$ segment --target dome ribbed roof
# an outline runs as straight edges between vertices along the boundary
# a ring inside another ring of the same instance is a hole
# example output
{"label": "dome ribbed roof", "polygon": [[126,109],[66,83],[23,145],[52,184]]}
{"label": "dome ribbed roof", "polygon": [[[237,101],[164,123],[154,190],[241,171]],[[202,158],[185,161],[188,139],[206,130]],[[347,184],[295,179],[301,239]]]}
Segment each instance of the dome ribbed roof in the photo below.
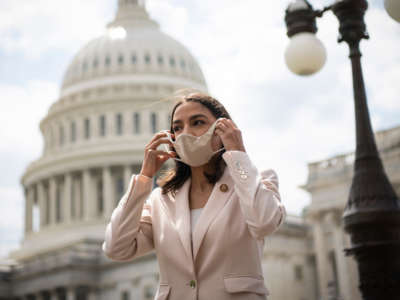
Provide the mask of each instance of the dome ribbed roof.
{"label": "dome ribbed roof", "polygon": [[65,73],[62,85],[62,90],[81,82],[98,78],[125,74],[131,75],[151,74],[184,77],[201,83],[205,83],[203,74],[197,62],[187,49],[180,43],[160,30],[158,24],[149,18],[143,2],[136,0],[119,0],[119,7],[115,20],[109,24],[107,32],[102,36],[91,41],[76,55]]}

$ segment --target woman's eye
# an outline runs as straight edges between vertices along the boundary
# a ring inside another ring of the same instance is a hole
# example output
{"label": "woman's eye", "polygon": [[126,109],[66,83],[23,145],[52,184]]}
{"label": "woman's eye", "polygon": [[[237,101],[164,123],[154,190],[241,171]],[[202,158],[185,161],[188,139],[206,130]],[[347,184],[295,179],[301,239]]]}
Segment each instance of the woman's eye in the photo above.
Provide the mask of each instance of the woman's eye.
{"label": "woman's eye", "polygon": [[175,132],[177,132],[179,129],[179,127],[174,127],[173,130]]}
{"label": "woman's eye", "polygon": [[204,124],[205,122],[201,120],[196,120],[194,123],[194,125],[200,124]]}

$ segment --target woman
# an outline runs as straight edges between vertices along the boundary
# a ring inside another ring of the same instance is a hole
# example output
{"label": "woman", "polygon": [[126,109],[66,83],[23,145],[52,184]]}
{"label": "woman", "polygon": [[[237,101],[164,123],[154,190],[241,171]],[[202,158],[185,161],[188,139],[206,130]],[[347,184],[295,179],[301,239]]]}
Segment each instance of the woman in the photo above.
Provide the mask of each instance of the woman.
{"label": "woman", "polygon": [[[155,300],[186,300],[190,299],[209,300],[256,300],[266,299],[268,291],[264,284],[262,265],[263,249],[265,236],[274,232],[284,220],[285,209],[280,200],[277,176],[273,170],[258,171],[246,153],[241,133],[223,106],[212,97],[197,92],[181,98],[172,110],[170,130],[157,133],[147,145],[140,174],[132,176],[129,188],[115,209],[106,230],[103,250],[109,258],[119,261],[127,261],[143,255],[155,248],[160,272],[160,281]],[[159,182],[160,186],[152,190],[152,179],[163,164],[170,158],[175,160],[175,168],[167,173]],[[166,151],[157,149],[161,144],[167,147]]]}

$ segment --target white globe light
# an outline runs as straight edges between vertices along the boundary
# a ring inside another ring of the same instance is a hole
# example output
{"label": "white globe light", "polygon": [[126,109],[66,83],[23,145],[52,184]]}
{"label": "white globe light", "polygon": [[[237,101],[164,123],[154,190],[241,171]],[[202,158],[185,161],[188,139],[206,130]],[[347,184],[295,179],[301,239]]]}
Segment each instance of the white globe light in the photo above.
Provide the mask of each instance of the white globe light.
{"label": "white globe light", "polygon": [[313,74],[317,72],[324,66],[326,59],[326,51],[324,46],[320,40],[312,33],[306,32],[295,34],[291,39],[291,41],[286,49],[285,54],[285,60],[288,67],[293,73],[300,75],[309,75]]}
{"label": "white globe light", "polygon": [[392,18],[398,22],[400,22],[400,0],[385,0],[384,3],[385,8],[387,12]]}

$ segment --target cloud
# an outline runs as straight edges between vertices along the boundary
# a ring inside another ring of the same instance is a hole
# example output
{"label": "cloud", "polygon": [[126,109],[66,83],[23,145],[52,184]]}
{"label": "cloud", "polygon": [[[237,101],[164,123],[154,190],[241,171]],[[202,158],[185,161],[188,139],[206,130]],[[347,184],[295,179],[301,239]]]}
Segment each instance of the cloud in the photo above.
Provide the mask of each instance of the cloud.
{"label": "cloud", "polygon": [[8,213],[2,213],[2,217],[0,219],[0,235],[1,239],[0,246],[0,258],[4,256],[12,249],[17,249],[22,237],[24,223],[23,222],[24,218],[23,213],[24,213],[23,204],[23,194],[21,189],[15,188],[8,188],[0,187],[0,193],[1,197],[0,206],[0,211]]}
{"label": "cloud", "polygon": [[2,98],[8,100],[3,104],[0,122],[0,135],[2,143],[0,149],[0,163],[2,167],[2,171],[0,175],[0,211],[5,212],[0,219],[0,237],[1,235],[0,257],[5,255],[8,251],[17,247],[23,235],[24,217],[24,198],[23,189],[20,183],[20,178],[28,164],[40,156],[42,149],[42,138],[39,128],[39,122],[45,116],[50,105],[56,98],[58,91],[58,87],[56,83],[37,81],[30,81],[25,87],[16,85],[0,85],[0,94]]}
{"label": "cloud", "polygon": [[86,43],[90,39],[95,37],[103,32],[105,27],[104,22],[107,18],[110,22],[113,14],[113,10],[107,2],[100,3],[95,0],[87,0],[83,1],[75,0],[70,0],[66,2],[47,0],[38,0],[34,1],[26,0],[21,0],[17,1],[2,1],[0,5],[0,48],[7,53],[18,52],[30,59],[37,59],[51,49],[59,49],[64,51],[68,49],[75,50],[77,45]]}

